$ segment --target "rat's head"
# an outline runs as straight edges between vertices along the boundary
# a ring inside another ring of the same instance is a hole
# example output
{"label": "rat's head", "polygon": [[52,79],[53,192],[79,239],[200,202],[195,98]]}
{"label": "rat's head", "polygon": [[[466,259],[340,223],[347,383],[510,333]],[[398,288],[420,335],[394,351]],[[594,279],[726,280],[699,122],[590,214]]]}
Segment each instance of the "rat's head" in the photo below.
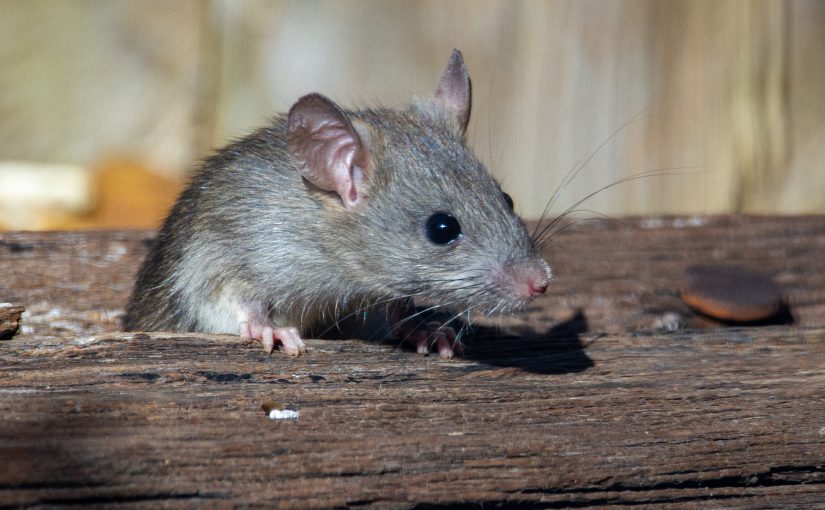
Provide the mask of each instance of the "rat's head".
{"label": "rat's head", "polygon": [[325,97],[315,94],[301,98],[290,111],[288,121],[288,143],[291,156],[324,205],[324,222],[333,228],[335,252],[331,254],[347,273],[376,294],[395,297],[410,296],[427,303],[445,306],[457,311],[471,309],[486,313],[502,313],[517,310],[546,290],[550,276],[549,266],[539,256],[520,218],[513,211],[513,202],[464,144],[464,134],[470,115],[470,82],[460,52],[454,51],[433,100],[415,104],[407,111],[388,110],[345,112]]}

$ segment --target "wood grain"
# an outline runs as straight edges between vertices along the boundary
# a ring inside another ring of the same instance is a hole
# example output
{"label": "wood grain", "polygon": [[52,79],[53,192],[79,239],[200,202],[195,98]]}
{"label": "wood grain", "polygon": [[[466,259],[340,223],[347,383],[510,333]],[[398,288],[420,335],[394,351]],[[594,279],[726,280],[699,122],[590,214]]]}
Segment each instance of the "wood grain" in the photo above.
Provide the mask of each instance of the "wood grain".
{"label": "wood grain", "polygon": [[[0,506],[115,505],[149,508],[272,506],[287,508],[550,508],[638,504],[661,508],[813,508],[825,498],[825,276],[825,218],[636,218],[556,235],[548,255],[557,277],[550,291],[523,320],[501,321],[501,332],[480,326],[465,358],[449,361],[420,356],[397,346],[356,340],[309,340],[307,356],[265,355],[259,347],[234,336],[117,332],[117,320],[149,232],[17,233],[0,235],[0,290],[4,300],[26,305],[22,334],[0,345]],[[791,323],[724,329],[694,315],[679,301],[677,290],[683,269],[698,260],[742,263],[772,276],[784,289]],[[260,407],[267,401],[282,402],[301,412],[298,420],[270,421]]]}

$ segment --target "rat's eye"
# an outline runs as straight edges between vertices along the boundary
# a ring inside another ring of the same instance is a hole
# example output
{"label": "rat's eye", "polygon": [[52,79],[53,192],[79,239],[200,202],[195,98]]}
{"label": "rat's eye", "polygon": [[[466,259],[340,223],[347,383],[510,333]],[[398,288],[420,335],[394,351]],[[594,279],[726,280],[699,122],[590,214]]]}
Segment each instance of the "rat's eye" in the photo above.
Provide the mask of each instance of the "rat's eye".
{"label": "rat's eye", "polygon": [[515,209],[514,208],[514,204],[513,200],[510,195],[505,192],[502,192],[505,201],[510,209],[511,210]]}
{"label": "rat's eye", "polygon": [[429,240],[435,244],[444,245],[451,243],[461,236],[461,228],[457,220],[450,214],[443,212],[437,212],[428,219],[426,225],[426,232]]}

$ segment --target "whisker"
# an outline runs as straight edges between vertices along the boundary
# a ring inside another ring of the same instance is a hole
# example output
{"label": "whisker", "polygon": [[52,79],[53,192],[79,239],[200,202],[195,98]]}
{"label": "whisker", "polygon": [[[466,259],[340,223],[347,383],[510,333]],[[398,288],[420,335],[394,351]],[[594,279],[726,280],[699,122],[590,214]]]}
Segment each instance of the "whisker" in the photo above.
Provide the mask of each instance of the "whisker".
{"label": "whisker", "polygon": [[651,177],[689,175],[694,174],[691,172],[680,172],[683,170],[695,170],[704,167],[686,166],[676,167],[663,168],[634,174],[623,178],[601,187],[594,191],[589,193],[574,203],[560,215],[539,230],[538,228],[534,229],[532,237],[534,241],[538,241],[557,224],[580,205],[600,193],[615,186],[633,181]]}
{"label": "whisker", "polygon": [[610,222],[619,224],[628,228],[633,226],[629,223],[594,210],[586,209],[576,209],[568,213],[568,217],[579,212],[592,213],[595,217],[575,218],[569,223],[563,225],[559,222],[560,228],[548,233],[536,242],[536,246],[539,251],[543,250],[553,238],[577,224],[588,221],[601,222]]}
{"label": "whisker", "polygon": [[553,204],[560,194],[587,165],[605,146],[627,127],[637,122],[648,115],[647,108],[641,111],[618,127],[587,156],[578,160],[573,166],[556,189],[541,214],[535,229],[531,237],[535,238],[535,234],[538,230],[543,220]]}

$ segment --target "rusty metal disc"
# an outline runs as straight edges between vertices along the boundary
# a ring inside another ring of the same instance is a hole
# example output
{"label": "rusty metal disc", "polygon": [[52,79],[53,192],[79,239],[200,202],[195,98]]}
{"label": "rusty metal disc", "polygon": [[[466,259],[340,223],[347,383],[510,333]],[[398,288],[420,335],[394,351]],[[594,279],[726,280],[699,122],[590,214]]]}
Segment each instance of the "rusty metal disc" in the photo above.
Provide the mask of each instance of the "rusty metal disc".
{"label": "rusty metal disc", "polygon": [[688,268],[685,273],[681,294],[683,301],[696,310],[707,315],[718,319],[739,322],[752,322],[770,318],[779,311],[781,304],[781,290],[770,278],[738,266],[712,265],[696,265]]}

